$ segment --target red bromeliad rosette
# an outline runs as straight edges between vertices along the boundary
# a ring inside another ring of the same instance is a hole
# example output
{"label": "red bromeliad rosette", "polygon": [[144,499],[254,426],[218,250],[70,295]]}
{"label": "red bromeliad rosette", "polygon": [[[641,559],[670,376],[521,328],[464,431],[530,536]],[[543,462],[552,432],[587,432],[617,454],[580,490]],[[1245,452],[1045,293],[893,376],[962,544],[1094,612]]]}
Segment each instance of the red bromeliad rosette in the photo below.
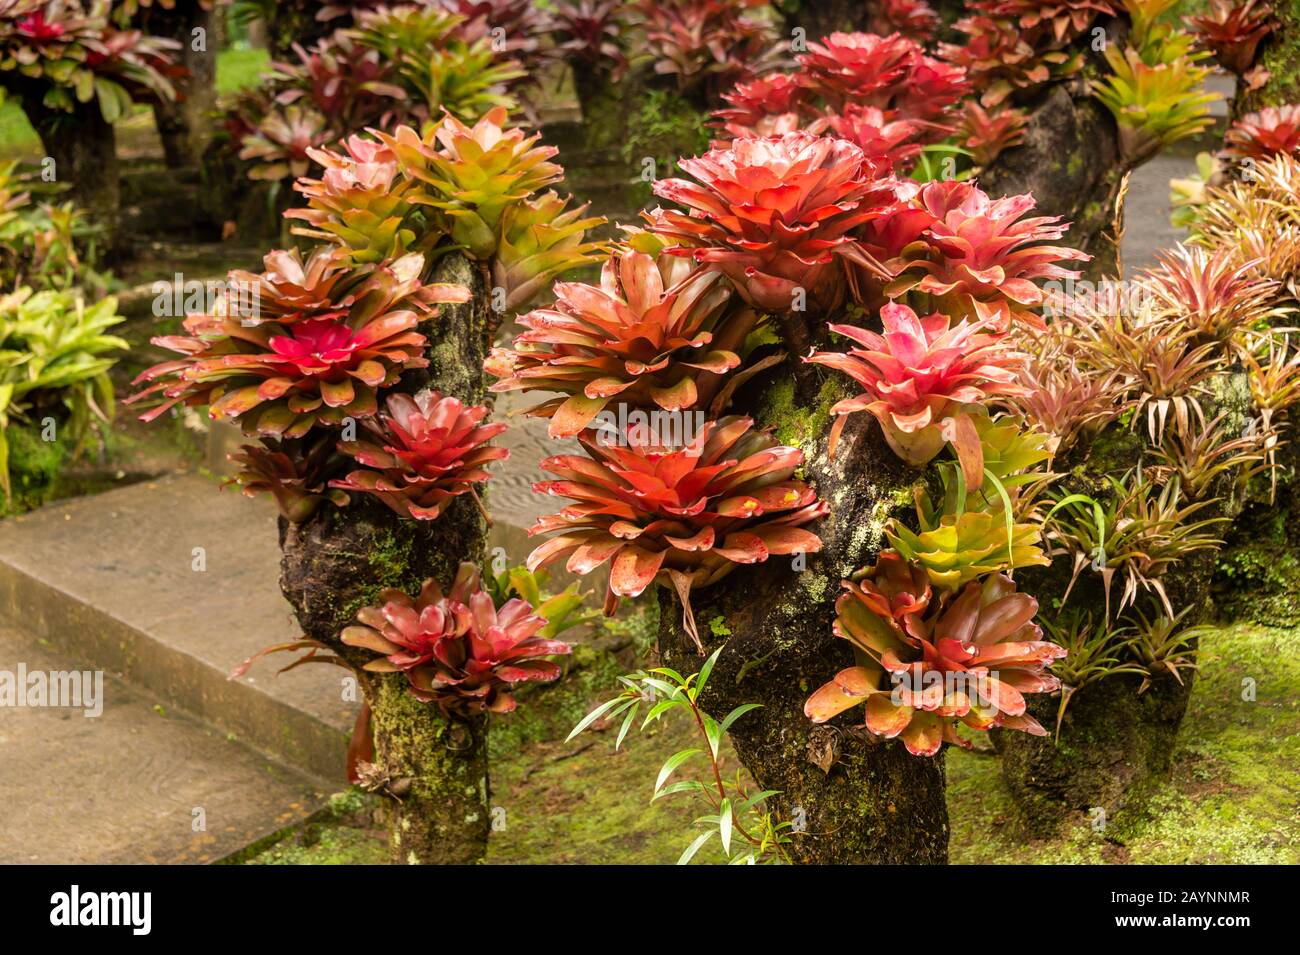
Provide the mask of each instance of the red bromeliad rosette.
{"label": "red bromeliad rosette", "polygon": [[1077,279],[1079,273],[1054,264],[1061,260],[1086,261],[1091,257],[1075,248],[1044,244],[1061,238],[1069,227],[1057,217],[1021,217],[1036,206],[1031,194],[992,199],[969,181],[935,181],[924,186],[912,201],[929,217],[924,229],[888,268],[900,276],[886,289],[891,298],[913,291],[928,294],[936,309],[951,316],[994,321],[999,332],[1007,331],[1015,320],[1040,328],[1044,320],[1034,311],[1045,302],[1045,294],[1034,279]]}
{"label": "red bromeliad rosette", "polygon": [[718,273],[693,267],[690,262],[664,252],[654,256],[626,248],[611,255],[604,264],[599,287],[578,283],[555,283],[556,304],[532,311],[517,320],[527,330],[515,338],[512,348],[495,348],[484,367],[501,380],[490,389],[495,392],[516,390],[558,392],[567,397],[551,398],[528,410],[533,415],[550,418],[551,437],[572,437],[587,427],[612,401],[675,412],[695,407],[707,398],[719,376],[741,364],[737,351],[757,318],[748,310],[727,309],[732,291]]}
{"label": "red bromeliad rosette", "polygon": [[848,414],[864,410],[876,417],[891,448],[906,462],[919,468],[934,458],[949,441],[960,455],[968,487],[983,485],[983,467],[979,436],[964,406],[1024,393],[1016,377],[1028,357],[1010,348],[983,323],[961,321],[949,328],[949,318],[937,313],[921,318],[906,306],[894,303],[882,307],[883,334],[847,325],[830,325],[831,330],[861,345],[846,352],[817,352],[804,359],[830,367],[849,375],[866,389],[861,395],[838,402],[831,410],[838,418],[831,430],[828,450],[832,454]]}
{"label": "red bromeliad rosette", "polygon": [[688,212],[660,208],[645,214],[654,232],[679,244],[668,248],[669,254],[689,256],[727,275],[745,300],[764,310],[788,312],[796,301],[798,289],[806,293],[808,310],[831,310],[842,301],[847,283],[840,257],[860,255],[852,234],[858,226],[883,213],[895,197],[893,181],[879,178],[862,149],[852,143],[800,131],[772,137],[740,139],[700,157],[681,160],[680,167],[697,180],[669,179],[656,182],[653,189],[659,197],[682,204]]}
{"label": "red bromeliad rosette", "polygon": [[468,291],[457,286],[420,284],[423,256],[415,253],[371,270],[351,273],[353,281],[338,281],[328,264],[334,250],[320,249],[303,265],[295,254],[273,253],[254,293],[256,318],[229,305],[218,315],[196,314],[185,320],[186,335],[159,337],[152,341],[184,356],[149,368],[134,381],[147,386],[127,399],[127,403],[147,399],[156,404],[141,420],[153,420],[174,405],[208,406],[210,418],[235,418],[246,434],[290,438],[302,437],[317,423],[337,425],[346,417],[361,418],[377,413],[377,390],[394,385],[404,370],[427,367],[425,336],[417,330],[419,322],[435,314],[435,303],[468,301]]}
{"label": "red bromeliad rosette", "polygon": [[339,443],[339,449],[365,468],[351,471],[344,480],[330,481],[332,488],[375,495],[397,513],[418,520],[435,520],[451,498],[467,493],[479,501],[473,485],[487,481],[491,476],[484,465],[508,458],[508,449],[490,446],[488,442],[506,430],[506,423],[480,424],[490,411],[484,406],[468,406],[453,397],[444,397],[434,390],[411,396],[399,393],[387,396],[387,411],[362,425],[369,439]]}
{"label": "red bromeliad rosette", "polygon": [[982,731],[994,726],[1045,736],[1046,730],[1026,712],[1024,693],[1054,692],[1061,683],[1044,668],[1067,654],[1063,648],[1042,638],[1041,629],[1032,622],[1039,606],[1033,597],[1016,592],[1011,579],[1000,573],[969,583],[957,594],[934,598],[925,571],[908,565],[898,553],[885,552],[860,583],[844,582],[845,592],[836,603],[835,635],[852,643],[859,663],[843,670],[808,698],[804,713],[818,724],[865,702],[865,729],[883,738],[901,737],[908,751],[917,756],[933,756],[945,741],[969,748],[971,744],[956,734],[957,723]]}
{"label": "red bromeliad rosette", "polygon": [[529,533],[561,532],[532,552],[527,563],[531,571],[567,555],[566,569],[582,576],[609,562],[610,566],[605,612],[613,614],[620,597],[640,595],[655,579],[674,588],[682,599],[688,632],[696,634],[689,598],[690,591],[716,582],[741,564],[759,564],[771,556],[818,552],[821,539],[801,527],[827,514],[828,508],[807,484],[793,477],[804,458],[799,449],[781,446],[766,432],[754,430],[751,418],[729,417],[708,424],[683,447],[665,448],[635,431],[616,437],[627,445],[602,444],[595,433],[587,432],[580,438],[590,457],[565,454],[542,461],[542,468],[560,479],[535,483],[535,491],[570,498],[577,502],[539,520]]}
{"label": "red bromeliad rosette", "polygon": [[445,596],[440,584],[430,577],[415,598],[395,589],[380,592],[379,605],[362,608],[357,615],[358,625],[347,627],[340,636],[344,644],[374,651],[383,656],[364,665],[365,671],[407,674],[412,694],[422,701],[436,703],[444,712],[467,715],[483,711],[501,713],[512,711],[517,704],[511,692],[515,684],[531,681],[551,682],[560,676],[560,666],[541,657],[571,653],[570,645],[538,636],[548,622],[521,598],[510,599],[497,609],[491,596],[482,589],[477,566],[462,562],[450,591]]}

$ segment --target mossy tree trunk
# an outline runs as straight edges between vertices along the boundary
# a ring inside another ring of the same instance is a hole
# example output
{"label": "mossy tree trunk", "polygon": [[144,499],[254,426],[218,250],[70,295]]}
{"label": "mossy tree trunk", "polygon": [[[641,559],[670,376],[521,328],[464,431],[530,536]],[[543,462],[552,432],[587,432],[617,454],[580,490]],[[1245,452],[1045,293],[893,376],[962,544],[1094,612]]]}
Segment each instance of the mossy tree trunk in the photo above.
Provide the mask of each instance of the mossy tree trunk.
{"label": "mossy tree trunk", "polygon": [[1091,278],[1117,275],[1120,265],[1119,239],[1122,233],[1122,200],[1129,169],[1120,160],[1116,125],[1108,111],[1088,93],[1083,79],[1048,86],[1029,107],[1029,121],[1023,145],[1004,151],[979,178],[979,184],[993,197],[1031,193],[1037,202],[1035,214],[1061,216],[1072,225],[1061,243],[1082,250],[1094,257],[1082,270]]}
{"label": "mossy tree trunk", "polygon": [[39,164],[45,159],[53,159],[53,180],[69,185],[70,195],[86,213],[91,223],[100,229],[99,248],[111,255],[119,251],[120,233],[120,169],[116,152],[115,127],[103,119],[97,100],[93,98],[87,103],[76,103],[72,112],[49,109],[43,105],[44,85],[35,83],[30,85],[19,84],[16,90],[27,118],[41,139],[47,157],[25,157]]}
{"label": "mossy tree trunk", "polygon": [[178,94],[177,101],[155,103],[153,109],[167,164],[171,168],[198,166],[215,125],[214,113],[216,106],[215,81],[217,54],[221,47],[221,17],[203,8],[198,0],[181,0],[174,9],[154,8],[145,14],[139,25],[149,33],[174,39],[182,46],[175,54],[178,63],[186,70],[186,75],[172,79]]}
{"label": "mossy tree trunk", "polygon": [[[1003,776],[1033,833],[1050,839],[1074,813],[1088,813],[1095,824],[1122,825],[1133,811],[1140,812],[1153,782],[1168,774],[1178,732],[1191,696],[1192,674],[1189,670],[1181,683],[1168,676],[1158,677],[1141,695],[1138,675],[1119,675],[1085,686],[1071,697],[1058,741],[1012,732],[994,732],[995,745],[1002,758]],[[1029,713],[1050,729],[1056,725],[1058,698],[1035,696],[1028,699]]]}
{"label": "mossy tree trunk", "polygon": [[[789,849],[799,863],[942,863],[947,861],[948,828],[943,755],[928,759],[910,756],[899,741],[882,742],[861,729],[861,709],[817,727],[803,713],[804,702],[813,691],[854,660],[848,643],[833,636],[834,607],[842,580],[875,557],[882,545],[884,519],[910,502],[909,486],[922,476],[896,459],[868,415],[854,415],[844,431],[833,462],[826,459],[829,406],[849,393],[836,381],[824,381],[818,371],[793,384],[790,367],[743,388],[737,406],[749,408],[760,425],[775,427],[778,439],[805,450],[807,479],[831,506],[831,515],[813,527],[824,543],[820,553],[799,558],[775,557],[760,565],[739,567],[719,583],[691,595],[694,615],[707,654],[726,642],[700,703],[719,720],[742,703],[763,704],[740,719],[729,731],[738,755],[761,788],[781,791],[768,803],[779,818],[802,824]],[[666,662],[683,673],[695,672],[703,661],[682,624],[678,601],[662,592],[659,650]]]}
{"label": "mossy tree trunk", "polygon": [[[297,525],[281,520],[281,587],[306,634],[325,643],[356,664],[372,656],[340,645],[338,636],[360,607],[375,603],[380,590],[391,587],[415,594],[430,575],[449,585],[460,561],[484,562],[487,527],[482,514],[469,496],[457,497],[436,522],[405,520],[372,498],[357,496],[347,508],[322,507],[310,520]],[[420,703],[410,696],[402,674],[370,677],[366,691],[373,714],[376,765],[369,777],[392,799],[391,846],[393,862],[454,864],[478,862],[485,852],[489,827],[486,716],[455,720],[442,716],[437,706]],[[474,295],[467,305],[442,307],[442,316],[421,328],[430,339],[430,368],[405,378],[402,385],[414,391],[427,385],[466,401],[482,402],[486,384],[482,368],[496,323],[488,307],[488,285],[482,267],[455,253],[442,259],[432,280],[467,285]]]}
{"label": "mossy tree trunk", "polygon": [[[1062,243],[1088,252],[1094,259],[1082,269],[1089,278],[1117,275],[1120,265],[1119,240],[1123,231],[1122,202],[1130,169],[1120,157],[1118,130],[1113,117],[1089,90],[1089,79],[1107,69],[1099,53],[1091,48],[1091,34],[1086,34],[1075,42],[1086,49],[1088,58],[1084,69],[1073,77],[1042,87],[1029,102],[1018,104],[1030,114],[1025,139],[1022,145],[1003,151],[979,177],[979,185],[993,196],[1032,193],[1037,203],[1035,214],[1061,216],[1072,224]],[[1106,44],[1124,43],[1127,30],[1126,21],[1110,19],[1097,22],[1106,31]]]}

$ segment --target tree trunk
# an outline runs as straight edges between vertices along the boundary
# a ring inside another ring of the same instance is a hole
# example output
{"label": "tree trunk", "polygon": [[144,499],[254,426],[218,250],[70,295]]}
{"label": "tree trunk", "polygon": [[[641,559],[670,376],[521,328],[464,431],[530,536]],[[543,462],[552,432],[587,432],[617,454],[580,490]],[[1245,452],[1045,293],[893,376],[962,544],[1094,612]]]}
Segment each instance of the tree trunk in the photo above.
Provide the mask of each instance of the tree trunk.
{"label": "tree trunk", "polygon": [[1082,77],[1046,87],[1029,107],[1030,116],[1024,144],[1003,152],[979,178],[980,186],[993,196],[1032,193],[1037,203],[1035,214],[1062,216],[1072,224],[1061,244],[1084,250],[1095,258],[1083,268],[1089,278],[1118,275],[1120,263],[1119,240],[1122,233],[1122,196],[1129,172],[1120,159],[1116,124],[1107,110],[1089,93]]}
{"label": "tree trunk", "polygon": [[69,184],[70,195],[85,212],[90,222],[101,230],[100,249],[111,257],[120,250],[120,177],[114,126],[104,120],[97,101],[93,98],[87,103],[76,103],[71,113],[46,108],[42,103],[43,87],[37,86],[20,92],[22,106],[29,121],[40,137],[48,158],[54,161],[54,181]]}
{"label": "tree trunk", "polygon": [[[1178,732],[1191,696],[1194,670],[1183,673],[1182,683],[1167,675],[1154,679],[1148,689],[1139,695],[1140,677],[1126,674],[1102,679],[1078,690],[1069,701],[1058,739],[1035,737],[1023,733],[992,731],[993,742],[1002,758],[1003,776],[1034,834],[1048,838],[1058,834],[1072,812],[1104,813],[1101,822],[1123,824],[1128,816],[1141,810],[1153,782],[1168,773]],[[1028,697],[1028,712],[1051,730],[1056,724],[1059,698],[1037,695]]]}
{"label": "tree trunk", "polygon": [[817,41],[835,31],[850,32],[861,31],[867,28],[873,4],[868,0],[799,0],[784,16],[787,37],[796,29],[804,29],[804,39]]}
{"label": "tree trunk", "polygon": [[[833,463],[825,457],[829,406],[848,393],[837,380],[814,392],[822,377],[817,371],[794,393],[787,390],[791,376],[788,367],[757,386],[743,388],[742,400],[760,394],[758,423],[775,426],[780,440],[803,446],[808,480],[832,506],[832,514],[814,528],[824,541],[821,553],[800,558],[775,557],[760,565],[738,567],[722,581],[691,596],[695,619],[707,654],[726,642],[700,703],[718,719],[745,702],[763,704],[739,720],[730,731],[737,752],[760,789],[781,790],[768,803],[778,817],[796,823],[790,854],[799,863],[946,863],[948,829],[943,755],[928,759],[910,756],[899,741],[882,741],[853,727],[862,723],[862,710],[851,711],[822,726],[814,725],[802,712],[807,696],[854,660],[848,643],[833,636],[834,607],[842,579],[872,560],[881,547],[883,520],[910,500],[905,490],[920,476],[895,458],[868,415],[855,415],[845,428]],[[662,592],[659,650],[667,663],[685,674],[697,670],[703,661],[681,623],[681,610],[675,599]]]}
{"label": "tree trunk", "polygon": [[[487,525],[471,497],[457,496],[435,522],[403,519],[371,497],[359,495],[344,509],[323,506],[312,518],[298,525],[281,520],[281,589],[294,608],[304,632],[357,664],[372,656],[339,644],[338,635],[362,606],[376,603],[380,591],[391,586],[413,594],[430,575],[449,585],[460,561],[484,562]],[[392,858],[395,863],[471,863],[483,857],[489,829],[486,716],[455,720],[442,716],[437,706],[420,703],[409,695],[404,674],[372,676],[364,689],[372,710],[376,753],[371,780],[392,798]],[[482,268],[456,252],[440,261],[433,280],[468,286],[474,297],[464,306],[442,306],[441,316],[421,329],[429,336],[431,368],[403,380],[403,387],[413,391],[427,385],[470,402],[482,402],[486,391],[482,364],[491,341],[496,318],[489,312],[487,282]]]}
{"label": "tree trunk", "polygon": [[[176,102],[155,102],[153,109],[167,164],[171,168],[198,166],[215,125],[213,114],[216,108],[215,79],[217,54],[221,47],[221,19],[210,10],[204,10],[198,0],[184,0],[173,10],[151,10],[140,25],[149,33],[174,39],[182,45],[176,55],[179,64],[186,69],[187,75],[173,79],[178,95]],[[203,31],[198,38],[194,35],[197,29]]]}

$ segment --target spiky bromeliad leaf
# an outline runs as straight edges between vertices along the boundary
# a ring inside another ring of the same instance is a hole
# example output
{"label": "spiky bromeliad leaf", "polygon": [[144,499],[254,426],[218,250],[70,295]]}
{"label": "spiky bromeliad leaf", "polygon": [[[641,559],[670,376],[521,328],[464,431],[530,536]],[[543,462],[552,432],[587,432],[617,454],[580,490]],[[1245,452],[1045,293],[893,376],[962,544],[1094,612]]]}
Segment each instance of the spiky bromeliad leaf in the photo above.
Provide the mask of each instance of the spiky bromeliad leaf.
{"label": "spiky bromeliad leaf", "polygon": [[693,267],[689,262],[669,254],[652,255],[627,248],[613,252],[606,260],[598,287],[575,283],[556,283],[556,304],[529,313],[518,320],[526,330],[514,339],[513,348],[495,348],[485,367],[501,380],[491,387],[493,391],[538,391],[562,394],[531,408],[529,413],[549,418],[552,437],[575,436],[613,403],[682,413],[708,403],[724,375],[742,363],[738,352],[758,318],[752,309],[732,307],[730,289],[719,273]]}
{"label": "spiky bromeliad leaf", "polygon": [[208,407],[210,417],[235,419],[247,434],[287,438],[300,438],[318,423],[339,425],[345,417],[364,418],[377,413],[377,389],[393,385],[404,370],[427,366],[424,337],[417,324],[435,313],[436,304],[467,301],[468,291],[456,286],[421,284],[424,257],[416,252],[381,267],[358,270],[340,266],[331,249],[321,248],[303,262],[297,253],[271,252],[249,302],[240,300],[246,285],[236,276],[217,315],[197,314],[185,319],[185,335],[159,337],[155,343],[182,356],[147,369],[134,382],[143,386],[127,402],[146,401],[153,406],[141,419],[152,420],[177,404]]}
{"label": "spiky bromeliad leaf", "polygon": [[375,418],[362,423],[363,439],[341,442],[338,449],[364,467],[350,472],[345,479],[330,481],[331,488],[375,495],[394,511],[414,520],[435,520],[448,501],[466,492],[478,498],[473,486],[492,477],[484,465],[507,458],[508,450],[487,443],[507,429],[505,423],[481,424],[489,410],[481,406],[467,406],[454,397],[444,397],[435,391],[427,391],[411,396],[399,392],[388,396],[385,409]]}
{"label": "spiky bromeliad leaf", "polygon": [[664,447],[652,436],[636,431],[604,437],[590,431],[579,437],[589,456],[563,455],[544,460],[541,467],[560,479],[534,484],[536,492],[571,498],[576,502],[539,520],[529,534],[559,532],[529,555],[528,567],[535,570],[567,555],[566,569],[581,576],[609,563],[606,611],[613,614],[621,597],[639,595],[655,580],[673,587],[683,602],[687,631],[696,634],[689,598],[691,590],[713,584],[739,565],[761,563],[771,556],[820,551],[820,538],[802,527],[828,513],[809,485],[793,477],[804,457],[798,449],[778,445],[768,433],[754,430],[749,418],[729,417],[707,424],[683,446]]}

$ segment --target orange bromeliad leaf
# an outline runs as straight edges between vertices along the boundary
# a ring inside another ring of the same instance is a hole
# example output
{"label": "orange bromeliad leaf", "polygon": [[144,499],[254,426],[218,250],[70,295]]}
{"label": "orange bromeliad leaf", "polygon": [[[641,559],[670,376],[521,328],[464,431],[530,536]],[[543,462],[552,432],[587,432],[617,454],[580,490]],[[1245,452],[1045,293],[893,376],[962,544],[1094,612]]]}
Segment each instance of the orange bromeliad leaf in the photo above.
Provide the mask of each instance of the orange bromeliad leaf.
{"label": "orange bromeliad leaf", "polygon": [[793,477],[804,456],[798,449],[781,446],[766,432],[754,430],[749,418],[730,417],[709,423],[684,446],[662,447],[649,435],[628,431],[621,446],[589,431],[580,438],[590,457],[565,454],[542,461],[542,467],[559,479],[534,484],[535,491],[573,499],[574,503],[538,521],[529,534],[560,532],[528,556],[530,571],[567,556],[566,570],[582,576],[607,563],[610,567],[606,607],[612,613],[620,597],[639,595],[655,580],[675,587],[684,598],[688,631],[694,633],[688,596],[691,589],[715,583],[739,565],[760,563],[772,556],[818,552],[822,541],[803,526],[827,514],[827,507],[807,484]]}

